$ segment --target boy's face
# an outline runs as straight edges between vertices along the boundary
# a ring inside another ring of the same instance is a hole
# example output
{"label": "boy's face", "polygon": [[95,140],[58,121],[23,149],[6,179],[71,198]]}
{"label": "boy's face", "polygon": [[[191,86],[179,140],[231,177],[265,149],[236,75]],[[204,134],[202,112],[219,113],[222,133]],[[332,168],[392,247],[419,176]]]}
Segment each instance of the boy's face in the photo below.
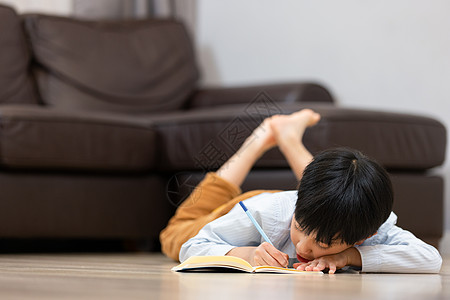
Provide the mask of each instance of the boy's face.
{"label": "boy's face", "polygon": [[338,253],[343,251],[353,246],[345,243],[341,243],[337,241],[330,245],[323,244],[315,241],[315,235],[306,235],[300,227],[293,216],[291,223],[290,233],[291,239],[296,249],[297,257],[299,261],[304,263],[326,255],[330,255]]}

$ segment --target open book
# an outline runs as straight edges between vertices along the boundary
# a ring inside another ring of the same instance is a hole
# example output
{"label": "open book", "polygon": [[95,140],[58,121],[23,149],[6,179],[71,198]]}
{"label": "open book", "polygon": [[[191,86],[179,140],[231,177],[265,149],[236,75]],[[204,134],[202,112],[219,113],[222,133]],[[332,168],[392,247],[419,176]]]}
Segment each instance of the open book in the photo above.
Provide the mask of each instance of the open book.
{"label": "open book", "polygon": [[240,258],[232,256],[192,256],[179,265],[172,268],[172,271],[208,271],[217,272],[238,271],[252,273],[274,273],[297,274],[323,274],[323,272],[317,271],[301,271],[291,268],[286,268],[270,266],[261,266],[253,267],[246,261]]}

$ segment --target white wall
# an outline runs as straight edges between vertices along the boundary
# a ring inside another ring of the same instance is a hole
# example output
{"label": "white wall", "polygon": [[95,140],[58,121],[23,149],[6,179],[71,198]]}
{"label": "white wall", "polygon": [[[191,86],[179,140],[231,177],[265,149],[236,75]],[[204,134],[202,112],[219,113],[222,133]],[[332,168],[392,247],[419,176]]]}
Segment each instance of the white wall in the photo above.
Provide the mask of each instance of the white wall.
{"label": "white wall", "polygon": [[14,7],[18,12],[23,13],[45,13],[59,15],[70,15],[73,9],[72,0],[0,0],[0,3]]}
{"label": "white wall", "polygon": [[[341,105],[395,111],[405,111],[433,116],[441,121],[450,129],[450,20],[448,16],[450,1],[440,0],[381,0],[377,1],[359,0],[318,0],[314,1],[298,0],[198,0],[196,41],[203,73],[203,84],[208,85],[228,85],[282,81],[313,80],[323,83],[330,89]],[[446,191],[450,190],[450,165],[448,158],[445,166],[437,171],[446,176]],[[446,229],[450,234],[450,193],[446,193]],[[440,249],[450,253],[450,235]]]}

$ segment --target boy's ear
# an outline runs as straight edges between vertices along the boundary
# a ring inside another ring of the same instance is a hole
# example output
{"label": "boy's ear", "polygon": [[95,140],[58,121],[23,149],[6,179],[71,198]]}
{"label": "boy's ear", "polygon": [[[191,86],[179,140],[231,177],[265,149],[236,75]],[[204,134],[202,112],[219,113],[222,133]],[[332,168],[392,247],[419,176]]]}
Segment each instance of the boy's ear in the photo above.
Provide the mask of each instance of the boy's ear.
{"label": "boy's ear", "polygon": [[354,244],[357,245],[361,245],[365,240],[370,238],[377,234],[377,232],[375,232],[375,233],[368,237]]}

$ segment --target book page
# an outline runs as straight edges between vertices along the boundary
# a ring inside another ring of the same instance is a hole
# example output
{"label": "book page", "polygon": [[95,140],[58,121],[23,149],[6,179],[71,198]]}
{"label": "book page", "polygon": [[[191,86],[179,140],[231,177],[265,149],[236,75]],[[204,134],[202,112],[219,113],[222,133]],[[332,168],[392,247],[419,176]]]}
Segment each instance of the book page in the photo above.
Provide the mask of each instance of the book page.
{"label": "book page", "polygon": [[254,272],[257,273],[261,273],[265,272],[270,273],[275,273],[294,274],[323,274],[323,272],[319,271],[302,271],[291,268],[286,268],[270,266],[256,266],[258,267],[254,267]]}
{"label": "book page", "polygon": [[248,262],[240,258],[231,256],[194,256],[189,258],[181,264],[171,269],[175,271],[205,268],[230,268],[247,272],[252,272],[253,268]]}

